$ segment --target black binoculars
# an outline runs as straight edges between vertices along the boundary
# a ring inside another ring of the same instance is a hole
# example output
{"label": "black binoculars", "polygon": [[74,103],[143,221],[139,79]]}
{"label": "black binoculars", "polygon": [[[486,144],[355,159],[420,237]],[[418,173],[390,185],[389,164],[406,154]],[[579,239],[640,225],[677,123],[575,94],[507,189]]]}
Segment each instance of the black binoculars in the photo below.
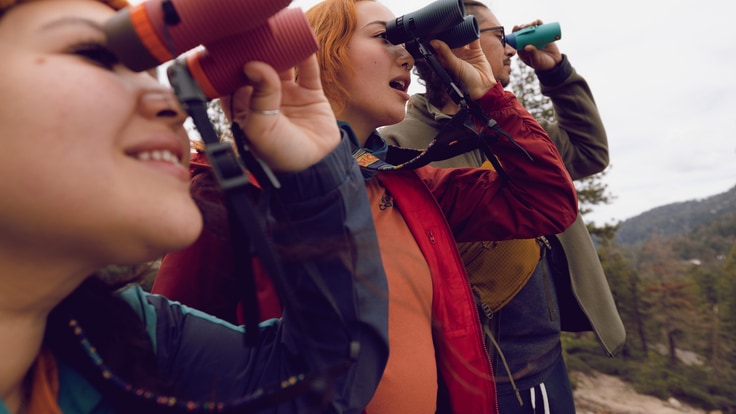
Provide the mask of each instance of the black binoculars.
{"label": "black binoculars", "polygon": [[416,42],[427,42],[433,39],[443,40],[451,48],[463,46],[479,38],[480,34],[476,18],[465,14],[465,8],[462,0],[437,0],[418,10],[398,17],[392,21],[388,22],[386,29],[386,39],[393,44],[405,44],[407,48],[415,58],[419,58]]}

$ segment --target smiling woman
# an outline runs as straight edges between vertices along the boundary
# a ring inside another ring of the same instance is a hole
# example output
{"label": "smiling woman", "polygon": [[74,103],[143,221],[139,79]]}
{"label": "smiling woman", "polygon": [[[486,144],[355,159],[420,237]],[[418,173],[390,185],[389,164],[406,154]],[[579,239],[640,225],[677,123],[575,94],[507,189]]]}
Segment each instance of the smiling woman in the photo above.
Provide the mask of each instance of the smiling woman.
{"label": "smiling woman", "polygon": [[[275,412],[304,412],[314,409],[359,413],[370,398],[387,359],[385,280],[369,208],[346,208],[347,204],[367,199],[360,175],[321,88],[316,60],[312,57],[299,64],[300,80],[253,61],[243,67],[252,84],[235,92],[234,117],[285,189],[272,197],[286,217],[299,216],[298,222],[272,216],[267,224],[276,247],[305,245],[332,252],[331,257],[308,255],[281,263],[296,289],[294,304],[315,316],[305,323],[290,316],[259,326],[258,343],[244,347],[244,329],[142,290],[126,266],[145,263],[194,243],[202,231],[202,216],[189,191],[189,141],[183,126],[186,115],[171,90],[146,73],[127,69],[109,47],[103,26],[124,3],[87,0],[37,0],[0,3],[0,141],[4,150],[0,152],[0,192],[0,361],[0,413],[131,413],[241,411],[257,406]],[[334,393],[320,403],[298,391],[310,383],[315,367],[338,368],[319,378],[331,383]],[[279,109],[276,115],[254,116],[244,113],[249,109]],[[312,228],[320,228],[320,238],[310,237]]]}

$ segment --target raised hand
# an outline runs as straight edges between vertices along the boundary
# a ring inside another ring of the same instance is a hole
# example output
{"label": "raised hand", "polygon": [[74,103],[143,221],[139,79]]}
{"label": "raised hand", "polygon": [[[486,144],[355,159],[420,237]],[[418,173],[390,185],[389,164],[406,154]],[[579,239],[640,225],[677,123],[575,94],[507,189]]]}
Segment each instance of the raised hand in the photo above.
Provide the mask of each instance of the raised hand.
{"label": "raised hand", "polygon": [[252,84],[241,88],[231,96],[222,98],[222,107],[228,117],[238,123],[249,139],[252,150],[276,172],[293,172],[305,169],[318,162],[338,145],[340,138],[335,116],[322,90],[318,64],[314,54],[298,66],[297,70],[288,70],[279,74],[268,64],[261,62],[248,62],[244,67],[244,72]]}
{"label": "raised hand", "polygon": [[490,65],[481,49],[480,40],[477,39],[465,46],[458,48],[450,49],[448,45],[442,41],[435,39],[429,43],[436,50],[438,60],[449,72],[455,79],[463,83],[467,89],[471,99],[475,100],[480,98],[485,95],[487,91],[493,87],[497,82],[494,76]]}
{"label": "raised hand", "polygon": [[[541,50],[532,45],[526,45],[523,50],[517,50],[517,54],[524,63],[537,71],[545,71],[553,69],[558,64],[562,61],[562,55],[556,43],[554,42],[550,42]],[[536,21],[521,25],[515,25],[511,31],[514,32],[530,26],[535,26],[543,24],[542,20],[538,19]]]}

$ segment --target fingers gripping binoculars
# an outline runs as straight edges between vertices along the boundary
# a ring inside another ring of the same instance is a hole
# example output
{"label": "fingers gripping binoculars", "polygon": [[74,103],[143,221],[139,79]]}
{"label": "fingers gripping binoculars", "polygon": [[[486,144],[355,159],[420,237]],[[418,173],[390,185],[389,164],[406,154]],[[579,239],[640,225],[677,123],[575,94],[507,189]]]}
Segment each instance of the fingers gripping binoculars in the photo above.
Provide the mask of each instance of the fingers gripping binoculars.
{"label": "fingers gripping binoculars", "polygon": [[109,46],[125,66],[135,71],[147,70],[169,61],[188,51],[193,51],[183,58],[191,75],[197,82],[209,100],[226,95],[248,82],[241,69],[247,61],[259,60],[268,63],[280,72],[294,66],[318,50],[317,41],[301,9],[286,7],[292,0],[149,0],[134,6],[118,11],[104,26]]}
{"label": "fingers gripping binoculars", "polygon": [[386,39],[393,44],[405,44],[410,53],[416,58],[422,57],[418,54],[416,42],[427,42],[433,39],[442,40],[452,48],[463,46],[478,38],[480,34],[477,22],[474,16],[466,16],[463,0],[437,0],[418,10],[398,17],[394,20],[387,23],[386,32]]}

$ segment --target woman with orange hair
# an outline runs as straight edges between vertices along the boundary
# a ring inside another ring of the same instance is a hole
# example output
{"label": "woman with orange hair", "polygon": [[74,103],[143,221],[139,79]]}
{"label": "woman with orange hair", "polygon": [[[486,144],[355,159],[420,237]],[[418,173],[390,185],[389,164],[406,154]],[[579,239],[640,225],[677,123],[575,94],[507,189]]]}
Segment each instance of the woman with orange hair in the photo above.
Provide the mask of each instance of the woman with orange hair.
{"label": "woman with orange hair", "polygon": [[[302,244],[331,251],[331,255],[302,255],[298,261],[284,261],[284,270],[296,287],[295,305],[310,316],[307,326],[298,326],[291,315],[260,326],[257,346],[245,347],[243,329],[142,290],[129,266],[147,262],[193,243],[202,229],[202,215],[190,195],[189,141],[183,126],[186,116],[173,93],[145,72],[137,73],[125,67],[110,49],[103,24],[125,3],[114,0],[0,0],[0,100],[1,181],[0,233],[0,414],[225,412],[294,413],[317,409],[338,413],[359,413],[372,395],[387,359],[385,280],[370,211],[360,171],[351,156],[348,143],[341,140],[336,121],[321,88],[315,56],[300,64],[300,80],[260,62],[249,62],[243,69],[253,85],[238,90],[237,99],[249,112],[234,114],[253,146],[279,178],[285,192],[274,195],[291,221],[272,217],[269,222],[276,246]],[[313,227],[321,230],[318,238],[309,236]]]}
{"label": "woman with orange hair", "polygon": [[[543,235],[554,229],[563,230],[575,220],[576,193],[553,144],[533,117],[495,79],[477,40],[466,46],[451,50],[441,41],[433,40],[430,45],[436,50],[437,58],[453,77],[467,88],[469,98],[475,101],[532,156],[533,164],[507,137],[501,136],[491,146],[509,177],[479,169],[441,169],[422,167],[412,170],[363,169],[389,286],[389,360],[376,394],[367,407],[367,414],[393,412],[431,413],[440,412],[467,413],[492,413],[497,411],[490,361],[483,343],[478,315],[462,262],[455,247],[455,241],[500,240]],[[386,26],[396,18],[383,4],[369,0],[324,0],[306,12],[320,45],[318,55],[325,92],[344,133],[351,138],[356,156],[365,161],[367,153],[385,163],[397,165],[392,159],[395,149],[386,145],[377,128],[403,121],[414,57],[402,46],[386,41]]]}

